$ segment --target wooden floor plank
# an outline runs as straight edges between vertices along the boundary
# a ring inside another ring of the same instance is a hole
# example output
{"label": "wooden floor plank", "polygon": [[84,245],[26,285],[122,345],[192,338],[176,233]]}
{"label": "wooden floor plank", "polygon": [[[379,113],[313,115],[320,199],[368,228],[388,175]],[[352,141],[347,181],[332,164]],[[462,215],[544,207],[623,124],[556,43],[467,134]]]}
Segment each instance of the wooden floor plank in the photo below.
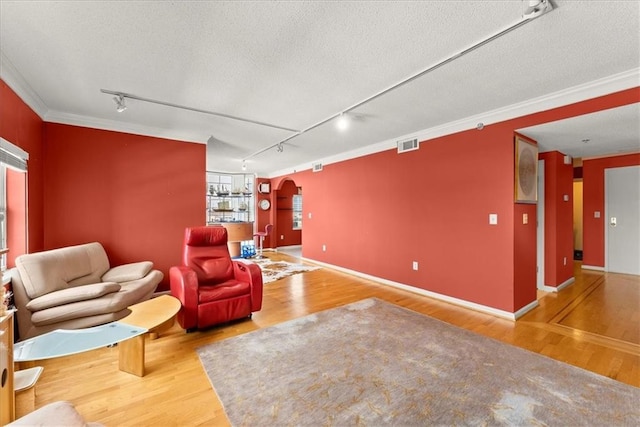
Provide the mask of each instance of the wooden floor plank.
{"label": "wooden floor plank", "polygon": [[[370,297],[375,297],[419,312],[472,331],[615,379],[624,383],[640,386],[640,348],[633,338],[640,335],[640,322],[631,313],[638,313],[637,302],[630,297],[640,286],[638,277],[582,271],[577,263],[575,282],[557,294],[540,293],[539,306],[516,322],[503,319],[325,268],[289,277],[265,286],[263,309],[249,320],[187,334],[176,324],[159,338],[146,343],[146,375],[141,378],[118,371],[118,348],[106,348],[68,357],[40,362],[45,369],[37,385],[35,407],[59,400],[71,400],[87,420],[101,422],[109,426],[160,425],[165,426],[227,426],[228,422],[221,403],[213,390],[196,354],[196,349],[206,344]],[[269,257],[279,260],[297,261],[282,253],[268,252]],[[593,324],[594,318],[605,323],[604,327]],[[599,306],[607,309],[598,313]]]}

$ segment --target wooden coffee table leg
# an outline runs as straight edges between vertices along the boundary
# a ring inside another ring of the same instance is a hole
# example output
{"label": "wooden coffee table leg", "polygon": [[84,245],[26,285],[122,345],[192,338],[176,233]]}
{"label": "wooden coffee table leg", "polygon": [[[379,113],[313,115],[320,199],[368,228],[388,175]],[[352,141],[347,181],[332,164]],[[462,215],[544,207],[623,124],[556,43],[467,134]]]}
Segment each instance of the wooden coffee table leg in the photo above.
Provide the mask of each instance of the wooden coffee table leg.
{"label": "wooden coffee table leg", "polygon": [[119,350],[119,370],[141,377],[143,377],[145,373],[145,336],[148,334],[143,334],[123,341],[118,344]]}

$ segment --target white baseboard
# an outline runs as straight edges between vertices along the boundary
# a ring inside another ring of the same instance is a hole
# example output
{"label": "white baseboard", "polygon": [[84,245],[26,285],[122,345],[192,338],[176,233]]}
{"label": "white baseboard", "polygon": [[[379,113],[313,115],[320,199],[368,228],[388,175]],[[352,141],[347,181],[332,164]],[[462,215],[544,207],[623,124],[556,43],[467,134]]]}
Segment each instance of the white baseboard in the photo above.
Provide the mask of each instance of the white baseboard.
{"label": "white baseboard", "polygon": [[558,292],[571,284],[575,282],[575,277],[571,277],[561,284],[557,286],[557,287],[544,285],[543,287],[538,289],[548,292]]}
{"label": "white baseboard", "polygon": [[302,245],[289,245],[287,246],[278,246],[277,249],[291,249],[293,250],[302,249]]}
{"label": "white baseboard", "polygon": [[518,310],[514,313],[514,320],[516,320],[521,317],[525,314],[538,306],[539,304],[537,300],[535,300]]}
{"label": "white baseboard", "polygon": [[596,266],[585,265],[583,264],[581,268],[584,269],[591,270],[600,271],[604,272],[605,271],[604,267]]}
{"label": "white baseboard", "polygon": [[491,307],[452,297],[412,286],[374,276],[334,265],[303,257],[301,259],[349,274],[386,285],[449,303],[459,306],[510,320],[516,320],[527,312],[538,306],[537,300],[532,302],[514,313],[509,312]]}

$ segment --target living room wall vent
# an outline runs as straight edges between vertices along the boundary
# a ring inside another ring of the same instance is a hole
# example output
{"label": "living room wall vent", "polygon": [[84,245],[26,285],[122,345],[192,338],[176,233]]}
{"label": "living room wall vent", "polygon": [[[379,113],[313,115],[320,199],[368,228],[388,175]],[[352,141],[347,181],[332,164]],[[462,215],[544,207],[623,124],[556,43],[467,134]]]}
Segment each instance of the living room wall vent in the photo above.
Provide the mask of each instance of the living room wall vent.
{"label": "living room wall vent", "polygon": [[315,163],[312,168],[313,172],[317,172],[322,171],[323,167],[322,163]]}
{"label": "living room wall vent", "polygon": [[398,141],[397,146],[397,152],[400,153],[416,150],[419,148],[418,140],[417,138],[413,138],[413,139],[404,140],[402,141]]}

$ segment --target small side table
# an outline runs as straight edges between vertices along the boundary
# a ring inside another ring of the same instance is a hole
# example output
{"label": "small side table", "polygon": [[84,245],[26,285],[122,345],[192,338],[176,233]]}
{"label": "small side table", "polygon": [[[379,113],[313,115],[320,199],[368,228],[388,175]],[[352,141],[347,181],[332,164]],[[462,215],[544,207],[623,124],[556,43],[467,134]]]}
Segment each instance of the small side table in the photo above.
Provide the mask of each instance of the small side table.
{"label": "small side table", "polygon": [[16,418],[18,418],[35,410],[35,385],[44,369],[43,367],[38,366],[22,370],[14,371],[15,410]]}

